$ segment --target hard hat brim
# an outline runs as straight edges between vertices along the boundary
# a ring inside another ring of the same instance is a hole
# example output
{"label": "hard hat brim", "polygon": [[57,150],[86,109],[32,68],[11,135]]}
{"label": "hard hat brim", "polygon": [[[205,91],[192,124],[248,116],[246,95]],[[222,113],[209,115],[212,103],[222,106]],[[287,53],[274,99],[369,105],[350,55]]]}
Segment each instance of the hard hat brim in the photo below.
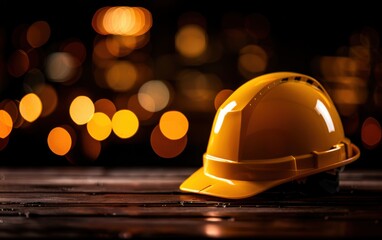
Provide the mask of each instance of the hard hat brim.
{"label": "hard hat brim", "polygon": [[204,167],[201,168],[195,172],[181,184],[180,189],[183,191],[191,192],[208,195],[212,196],[225,198],[234,199],[246,198],[257,194],[284,182],[283,180],[254,182],[252,181],[230,180],[206,175],[204,171]]}
{"label": "hard hat brim", "polygon": [[180,186],[180,190],[184,191],[231,199],[239,199],[251,197],[281,184],[295,180],[332,169],[343,166],[354,161],[359,158],[360,154],[359,148],[351,143],[353,154],[350,158],[342,160],[337,163],[323,167],[306,170],[300,172],[294,176],[281,179],[261,181],[251,181],[235,180],[216,177],[205,172],[203,166],[186,179]]}

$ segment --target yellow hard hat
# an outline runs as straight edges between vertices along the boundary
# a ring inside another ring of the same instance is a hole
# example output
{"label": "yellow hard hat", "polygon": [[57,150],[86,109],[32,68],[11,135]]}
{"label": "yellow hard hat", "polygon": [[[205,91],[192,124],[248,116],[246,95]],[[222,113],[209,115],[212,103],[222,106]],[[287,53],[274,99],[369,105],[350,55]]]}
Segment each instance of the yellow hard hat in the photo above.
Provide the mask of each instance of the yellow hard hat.
{"label": "yellow hard hat", "polygon": [[320,83],[310,76],[291,72],[276,72],[257,77],[247,82],[234,91],[219,108],[214,119],[206,152],[203,156],[203,166],[189,177],[180,186],[180,190],[230,199],[247,198],[281,184],[340,167],[359,159],[360,149],[344,136],[344,132],[340,117],[329,95]]}

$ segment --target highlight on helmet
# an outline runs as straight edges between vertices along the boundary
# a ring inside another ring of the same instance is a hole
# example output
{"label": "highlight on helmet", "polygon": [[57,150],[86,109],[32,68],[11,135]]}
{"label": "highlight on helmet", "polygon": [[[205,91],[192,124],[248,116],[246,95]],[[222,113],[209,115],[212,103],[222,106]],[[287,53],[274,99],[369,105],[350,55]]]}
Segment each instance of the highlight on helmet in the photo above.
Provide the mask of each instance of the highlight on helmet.
{"label": "highlight on helmet", "polygon": [[277,72],[262,75],[246,82],[231,94],[219,108],[215,116],[210,135],[207,149],[203,156],[203,166],[184,181],[180,186],[180,190],[190,192],[231,199],[238,199],[250,197],[282,184],[320,173],[339,168],[352,162],[360,157],[360,149],[344,136],[344,131],[340,117],[329,95],[324,88],[316,79],[303,74],[291,72]]}

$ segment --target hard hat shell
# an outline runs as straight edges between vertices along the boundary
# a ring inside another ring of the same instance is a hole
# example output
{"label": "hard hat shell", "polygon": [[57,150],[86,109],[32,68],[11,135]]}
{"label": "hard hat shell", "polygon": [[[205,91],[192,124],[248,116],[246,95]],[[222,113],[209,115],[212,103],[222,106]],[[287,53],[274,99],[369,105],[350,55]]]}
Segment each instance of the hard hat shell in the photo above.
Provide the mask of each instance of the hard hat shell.
{"label": "hard hat shell", "polygon": [[344,132],[340,117],[330,97],[322,85],[312,77],[302,74],[291,72],[277,72],[263,75],[255,78],[245,83],[232,93],[219,108],[214,119],[206,152],[203,156],[203,166],[189,177],[181,184],[180,189],[184,191],[232,199],[238,199],[252,196],[278,185],[314,174],[343,166],[358,159],[360,155],[359,148],[344,136]]}

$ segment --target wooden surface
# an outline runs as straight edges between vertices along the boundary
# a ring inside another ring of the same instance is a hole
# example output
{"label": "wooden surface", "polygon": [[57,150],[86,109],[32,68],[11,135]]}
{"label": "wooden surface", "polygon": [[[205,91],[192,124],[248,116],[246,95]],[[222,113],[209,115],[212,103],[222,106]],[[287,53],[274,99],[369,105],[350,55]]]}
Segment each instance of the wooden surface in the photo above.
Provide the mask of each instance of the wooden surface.
{"label": "wooden surface", "polygon": [[346,170],[340,174],[341,191],[337,194],[324,196],[310,196],[294,192],[279,192],[270,190],[253,198],[242,200],[229,200],[188,193],[181,193],[178,189],[179,184],[196,169],[112,169],[75,167],[77,168],[0,168],[0,239],[11,238],[44,238],[49,239],[68,238],[100,238],[104,239],[145,238],[240,238],[263,239],[382,239],[382,171],[354,170]]}

